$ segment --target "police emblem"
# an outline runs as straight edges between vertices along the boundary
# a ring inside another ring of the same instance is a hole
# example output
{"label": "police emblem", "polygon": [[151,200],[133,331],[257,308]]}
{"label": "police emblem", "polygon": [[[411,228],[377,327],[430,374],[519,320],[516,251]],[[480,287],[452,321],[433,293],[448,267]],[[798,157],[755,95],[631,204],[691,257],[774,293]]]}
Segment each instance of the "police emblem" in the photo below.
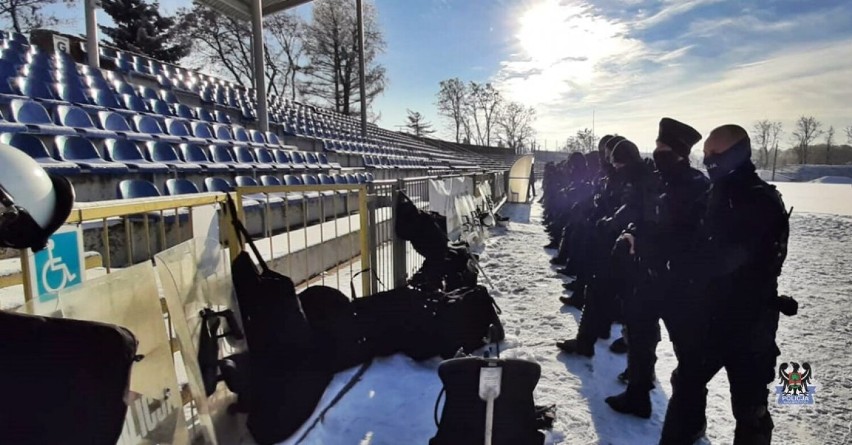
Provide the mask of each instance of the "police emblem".
{"label": "police emblem", "polygon": [[813,369],[809,363],[805,362],[801,364],[794,362],[780,364],[778,371],[779,386],[776,386],[776,393],[778,396],[778,404],[785,405],[810,405],[814,404],[814,400],[813,396],[816,391],[817,386],[813,377]]}

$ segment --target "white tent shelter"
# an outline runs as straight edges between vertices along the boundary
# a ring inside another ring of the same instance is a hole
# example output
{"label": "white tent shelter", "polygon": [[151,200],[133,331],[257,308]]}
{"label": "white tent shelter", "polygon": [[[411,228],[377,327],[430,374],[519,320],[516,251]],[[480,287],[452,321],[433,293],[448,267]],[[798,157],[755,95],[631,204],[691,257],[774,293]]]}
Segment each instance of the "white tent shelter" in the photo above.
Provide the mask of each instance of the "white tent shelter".
{"label": "white tent shelter", "polygon": [[508,196],[508,202],[517,203],[525,203],[529,199],[528,194],[530,183],[531,172],[534,167],[534,155],[525,155],[517,160],[513,165],[509,173]]}

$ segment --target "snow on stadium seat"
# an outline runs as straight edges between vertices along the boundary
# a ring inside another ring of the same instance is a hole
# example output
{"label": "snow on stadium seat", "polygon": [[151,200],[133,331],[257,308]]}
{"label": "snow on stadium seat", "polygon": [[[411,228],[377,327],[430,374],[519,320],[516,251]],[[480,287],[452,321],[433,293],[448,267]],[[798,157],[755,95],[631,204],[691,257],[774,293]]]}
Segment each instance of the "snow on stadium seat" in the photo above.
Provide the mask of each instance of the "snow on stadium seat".
{"label": "snow on stadium seat", "polygon": [[180,173],[201,173],[203,168],[199,165],[183,161],[178,155],[173,145],[165,141],[150,141],[145,144],[145,158],[151,161],[164,164]]}
{"label": "snow on stadium seat", "polygon": [[221,163],[229,166],[232,171],[241,172],[252,172],[253,170],[251,164],[242,163],[236,161],[229,147],[222,145],[209,145],[209,151],[212,162]]}
{"label": "snow on stadium seat", "polygon": [[172,196],[195,194],[199,193],[199,190],[195,184],[187,179],[176,179],[172,178],[165,181],[165,190],[167,195]]}
{"label": "snow on stadium seat", "polygon": [[119,182],[117,189],[117,195],[119,199],[132,199],[143,198],[160,197],[162,195],[155,185],[149,181],[138,179],[126,179]]}
{"label": "snow on stadium seat", "polygon": [[55,141],[58,157],[62,160],[73,162],[77,164],[82,168],[95,174],[114,175],[127,174],[129,170],[128,166],[119,162],[109,161],[102,158],[90,140],[84,137],[78,136],[58,136]]}
{"label": "snow on stadium seat", "polygon": [[12,134],[7,133],[0,136],[0,141],[24,152],[37,161],[47,172],[67,176],[76,175],[81,172],[81,167],[72,162],[60,161],[53,157],[43,142],[34,135],[20,133]]}
{"label": "snow on stadium seat", "polygon": [[15,121],[26,126],[28,132],[55,135],[73,135],[78,134],[73,129],[57,125],[53,123],[44,107],[40,104],[31,100],[19,99],[13,99],[10,105],[12,112],[12,116]]}
{"label": "snow on stadium seat", "polygon": [[105,158],[110,161],[121,162],[129,167],[142,173],[148,173],[152,174],[159,173],[168,173],[170,170],[166,164],[150,161],[145,158],[135,142],[125,139],[110,139],[105,141]]}
{"label": "snow on stadium seat", "polygon": [[53,114],[55,123],[66,127],[73,128],[77,133],[90,138],[104,139],[109,138],[117,138],[118,136],[115,132],[98,129],[93,122],[90,115],[82,109],[71,105],[58,105],[55,109]]}
{"label": "snow on stadium seat", "polygon": [[237,162],[251,165],[257,172],[269,172],[274,170],[276,168],[271,164],[265,164],[258,161],[252,149],[244,146],[234,146],[232,149],[234,154],[234,158]]}
{"label": "snow on stadium seat", "polygon": [[179,144],[179,155],[183,161],[200,165],[206,173],[226,173],[230,171],[230,169],[228,165],[211,161],[202,146],[194,144]]}

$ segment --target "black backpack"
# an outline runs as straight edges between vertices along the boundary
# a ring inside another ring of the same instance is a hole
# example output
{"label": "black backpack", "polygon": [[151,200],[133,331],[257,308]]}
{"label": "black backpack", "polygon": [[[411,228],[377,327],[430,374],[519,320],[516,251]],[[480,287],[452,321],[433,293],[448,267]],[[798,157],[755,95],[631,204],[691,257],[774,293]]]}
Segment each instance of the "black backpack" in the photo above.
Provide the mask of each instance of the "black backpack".
{"label": "black backpack", "polygon": [[242,242],[247,243],[254,253],[260,266],[259,272],[248,252],[242,251],[232,263],[232,276],[249,350],[250,373],[250,399],[247,426],[256,442],[263,445],[281,442],[298,430],[314,411],[333,375],[329,359],[315,341],[312,328],[305,315],[291,279],[270,269],[263,259],[245,228],[237,218],[234,204],[229,195],[228,204],[233,224]]}
{"label": "black backpack", "polygon": [[0,311],[0,392],[4,401],[0,406],[0,442],[6,444],[25,445],[29,444],[114,445],[121,435],[127,411],[125,399],[129,386],[132,365],[136,359],[137,340],[130,331],[122,327],[95,322],[24,315]]}
{"label": "black backpack", "polygon": [[436,435],[430,440],[429,445],[479,445],[484,443],[485,435],[486,403],[479,397],[479,381],[482,368],[498,366],[502,369],[502,380],[500,394],[494,401],[492,445],[542,445],[545,437],[538,429],[537,411],[534,402],[533,393],[541,374],[540,366],[532,362],[515,359],[487,359],[476,357],[466,357],[444,361],[440,366],[438,372],[444,387],[445,401],[441,416]]}

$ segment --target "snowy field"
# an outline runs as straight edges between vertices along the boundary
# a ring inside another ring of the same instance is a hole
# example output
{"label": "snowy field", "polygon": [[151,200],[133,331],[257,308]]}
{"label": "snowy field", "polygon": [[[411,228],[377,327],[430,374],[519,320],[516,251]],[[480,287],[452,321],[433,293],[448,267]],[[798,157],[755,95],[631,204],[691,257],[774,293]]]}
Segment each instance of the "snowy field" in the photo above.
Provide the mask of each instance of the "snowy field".
{"label": "snowy field", "polygon": [[[502,319],[507,333],[503,356],[532,359],[542,365],[542,376],[536,392],[536,404],[557,404],[557,423],[547,443],[635,445],[657,444],[671,387],[667,379],[676,364],[666,333],[658,349],[657,374],[661,379],[653,393],[654,413],[649,421],[614,413],[602,400],[624,389],[615,376],[624,369],[626,358],[608,353],[608,341],[599,341],[594,359],[564,356],[557,351],[554,341],[575,335],[580,314],[576,310],[563,308],[557,298],[563,294],[563,279],[548,262],[552,253],[540,247],[548,243],[541,223],[541,207],[537,205],[507,205],[502,212],[513,220],[508,228],[493,229],[481,262],[497,289],[492,291],[503,311]],[[775,423],[774,443],[793,444],[852,444],[852,385],[850,352],[852,348],[852,247],[848,242],[852,233],[852,203],[846,190],[821,188],[793,189],[800,184],[784,184],[781,188],[788,206],[794,206],[790,250],[781,284],[781,293],[795,296],[801,304],[797,317],[782,317],[778,338],[782,353],[779,361],[811,362],[818,385],[817,402],[813,407],[780,406],[769,400]],[[403,445],[426,444],[436,431],[431,414],[441,385],[436,373],[439,360],[417,363],[401,355],[377,360],[360,381],[303,440],[303,444]],[[722,372],[709,385],[707,438],[701,444],[731,444],[734,426],[726,378]],[[354,374],[354,369],[337,374],[316,411],[322,410]],[[307,427],[283,444],[294,444]],[[612,339],[618,336],[620,327],[613,326]],[[826,201],[841,201],[828,207]]]}

